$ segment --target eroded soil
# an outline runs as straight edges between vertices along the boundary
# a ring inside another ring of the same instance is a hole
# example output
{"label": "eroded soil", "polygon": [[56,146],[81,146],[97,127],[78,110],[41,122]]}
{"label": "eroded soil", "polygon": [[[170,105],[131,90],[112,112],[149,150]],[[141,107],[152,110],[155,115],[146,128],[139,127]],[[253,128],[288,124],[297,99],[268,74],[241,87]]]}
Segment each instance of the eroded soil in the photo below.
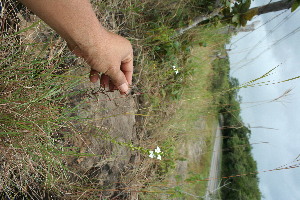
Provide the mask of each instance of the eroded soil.
{"label": "eroded soil", "polygon": [[[130,173],[136,163],[139,162],[139,155],[128,147],[129,144],[138,144],[137,136],[135,115],[136,111],[136,96],[130,95],[120,95],[118,91],[110,92],[103,91],[100,87],[100,83],[91,83],[87,79],[68,92],[73,93],[79,91],[79,93],[68,98],[70,108],[77,108],[69,115],[84,119],[74,121],[74,129],[68,131],[72,132],[70,137],[71,145],[80,148],[80,153],[95,155],[93,156],[85,156],[73,159],[68,159],[68,165],[72,168],[76,168],[78,172],[92,178],[97,184],[109,189],[102,194],[109,197],[120,195],[120,188],[124,187],[128,187],[130,183],[123,184],[120,182],[122,177]],[[71,72],[77,75],[83,75],[87,73],[89,69],[84,67]],[[127,181],[130,181],[130,177],[126,177]]]}

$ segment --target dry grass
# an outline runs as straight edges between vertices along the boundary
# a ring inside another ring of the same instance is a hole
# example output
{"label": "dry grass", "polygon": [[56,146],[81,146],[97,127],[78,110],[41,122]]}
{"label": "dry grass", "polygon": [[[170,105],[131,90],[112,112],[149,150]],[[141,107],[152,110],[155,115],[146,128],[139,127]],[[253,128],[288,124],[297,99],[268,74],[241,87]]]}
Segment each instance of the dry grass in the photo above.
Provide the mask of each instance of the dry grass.
{"label": "dry grass", "polygon": [[[138,112],[130,115],[143,115],[144,117],[135,116],[139,123],[137,138],[129,141],[120,136],[111,134],[105,126],[97,127],[88,123],[83,117],[71,115],[81,105],[71,106],[65,101],[73,95],[87,92],[73,90],[87,78],[84,74],[74,76],[72,71],[84,65],[82,61],[75,58],[68,50],[65,42],[52,30],[26,9],[19,6],[11,1],[6,1],[4,12],[1,19],[0,62],[0,163],[0,198],[23,198],[34,199],[77,198],[88,199],[110,197],[133,199],[138,198],[140,189],[161,177],[156,173],[164,168],[164,164],[147,158],[147,150],[152,149],[164,142],[165,148],[173,147],[167,141],[175,141],[179,138],[167,134],[161,141],[152,133],[173,114],[173,108],[178,108],[176,99],[182,94],[181,84],[184,85],[187,76],[184,72],[186,53],[183,52],[192,36],[188,35],[175,41],[170,40],[169,36],[173,33],[178,15],[186,10],[189,2],[161,1],[122,1],[93,1],[94,8],[100,21],[107,28],[130,39],[135,49],[135,67],[134,81],[139,95],[137,108]],[[97,141],[105,144],[105,148],[96,156],[89,151],[92,145],[85,134],[78,131],[77,127],[81,120],[86,127],[91,126],[99,131],[94,135]],[[98,157],[102,159],[95,164],[95,168],[84,171],[79,169],[70,167],[70,162],[84,163],[91,157]],[[110,151],[114,147],[118,149],[127,149],[128,154],[134,157],[134,162],[129,165],[124,165],[116,151]],[[109,184],[102,178],[112,171],[118,173]],[[182,72],[179,76],[175,76],[171,67],[175,62]],[[88,176],[86,172],[97,174],[99,178]],[[170,150],[167,160],[174,158]],[[121,115],[129,115],[123,108]],[[176,52],[177,42],[182,42]],[[104,166],[109,164],[110,168],[105,171]],[[109,111],[110,116],[116,115],[113,111]],[[183,19],[187,20],[187,15],[182,15]],[[158,45],[161,49],[154,50]],[[177,59],[171,58],[172,53]],[[103,118],[102,123],[108,123]],[[96,136],[100,132],[102,137]],[[95,172],[100,171],[101,176]],[[104,108],[101,112],[106,112]]]}

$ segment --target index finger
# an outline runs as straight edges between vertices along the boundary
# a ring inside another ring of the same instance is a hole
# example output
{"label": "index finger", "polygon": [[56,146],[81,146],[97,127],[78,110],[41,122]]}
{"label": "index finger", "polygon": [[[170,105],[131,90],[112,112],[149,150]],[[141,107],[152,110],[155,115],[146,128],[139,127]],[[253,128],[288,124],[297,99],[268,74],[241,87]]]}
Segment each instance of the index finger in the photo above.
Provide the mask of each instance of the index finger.
{"label": "index finger", "polygon": [[127,59],[126,60],[121,62],[121,68],[120,68],[122,72],[123,72],[128,83],[130,86],[132,83],[133,67],[133,57],[131,54],[131,57]]}

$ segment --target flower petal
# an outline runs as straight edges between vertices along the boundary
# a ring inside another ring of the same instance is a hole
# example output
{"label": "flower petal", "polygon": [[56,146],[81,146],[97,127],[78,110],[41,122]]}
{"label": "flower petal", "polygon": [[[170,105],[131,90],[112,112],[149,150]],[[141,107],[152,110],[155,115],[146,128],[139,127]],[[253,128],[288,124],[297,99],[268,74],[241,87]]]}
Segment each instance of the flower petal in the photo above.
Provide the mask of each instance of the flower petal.
{"label": "flower petal", "polygon": [[154,158],[155,156],[153,151],[149,151],[149,156],[150,158]]}
{"label": "flower petal", "polygon": [[158,155],[157,158],[159,160],[161,160],[161,155]]}
{"label": "flower petal", "polygon": [[160,153],[161,151],[159,147],[157,145],[157,148],[155,150],[156,153]]}

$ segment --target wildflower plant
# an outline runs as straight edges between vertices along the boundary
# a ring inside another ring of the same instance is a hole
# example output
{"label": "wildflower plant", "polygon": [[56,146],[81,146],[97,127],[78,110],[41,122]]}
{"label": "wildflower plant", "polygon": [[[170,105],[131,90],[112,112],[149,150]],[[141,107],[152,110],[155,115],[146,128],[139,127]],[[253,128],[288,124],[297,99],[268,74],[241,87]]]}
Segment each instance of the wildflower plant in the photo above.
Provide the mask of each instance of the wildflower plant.
{"label": "wildflower plant", "polygon": [[159,160],[161,160],[163,152],[161,151],[160,147],[156,146],[158,147],[153,151],[149,151],[149,157],[151,158],[155,158]]}
{"label": "wildflower plant", "polygon": [[179,71],[175,65],[172,66],[172,67],[175,72],[176,75],[177,73],[178,75]]}

